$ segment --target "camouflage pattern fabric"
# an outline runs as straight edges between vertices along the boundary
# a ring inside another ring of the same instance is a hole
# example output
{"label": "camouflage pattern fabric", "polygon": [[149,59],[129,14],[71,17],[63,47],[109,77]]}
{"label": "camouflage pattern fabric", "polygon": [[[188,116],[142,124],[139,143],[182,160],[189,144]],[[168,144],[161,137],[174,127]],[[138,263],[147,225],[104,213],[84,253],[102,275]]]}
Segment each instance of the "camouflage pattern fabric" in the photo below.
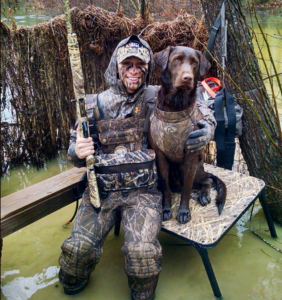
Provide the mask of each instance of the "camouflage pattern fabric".
{"label": "camouflage pattern fabric", "polygon": [[152,149],[146,150],[148,149],[121,154],[123,155],[113,154],[107,154],[95,156],[95,165],[98,187],[104,191],[110,191],[127,189],[138,188],[154,184],[158,178],[155,162],[155,153]]}
{"label": "camouflage pattern fabric", "polygon": [[157,236],[161,228],[162,212],[162,196],[155,186],[148,188],[142,188],[134,190],[130,190],[127,197],[123,197],[121,192],[111,192],[106,199],[101,199],[101,211],[98,215],[89,201],[89,189],[87,188],[84,193],[73,228],[71,237],[66,239],[62,246],[62,253],[59,260],[61,270],[59,274],[60,280],[63,286],[76,288],[83,281],[88,280],[89,276],[99,261],[103,251],[103,245],[106,237],[114,225],[117,217],[117,213],[121,214],[124,237],[124,243],[122,250],[125,257],[125,273],[127,274],[129,286],[131,288],[134,299],[141,300],[149,299],[154,293],[157,284],[158,276],[161,270],[161,247],[157,239]]}
{"label": "camouflage pattern fabric", "polygon": [[142,169],[137,171],[131,172],[125,172],[109,174],[97,174],[97,180],[98,188],[104,191],[112,191],[138,188],[146,186],[150,186],[156,182],[158,177],[156,167],[152,169]]}
{"label": "camouflage pattern fabric", "polygon": [[133,164],[138,163],[149,162],[155,160],[156,155],[153,149],[146,149],[144,150],[143,150],[132,152],[125,153],[122,155],[111,154],[107,154],[95,156],[95,165],[96,167],[107,166],[112,166],[124,164]]}
{"label": "camouflage pattern fabric", "polygon": [[66,17],[67,33],[68,33],[67,37],[68,41],[68,49],[70,61],[73,80],[73,87],[76,100],[77,99],[84,98],[85,96],[84,84],[82,68],[80,54],[79,45],[77,39],[76,33],[72,30],[71,16],[69,2],[68,0],[64,0],[64,2]]}
{"label": "camouflage pattern fabric", "polygon": [[130,41],[129,43],[122,47],[118,48],[117,53],[117,63],[119,63],[123,61],[125,59],[133,56],[138,58],[142,60],[147,63],[149,63],[150,59],[150,55],[149,50],[138,43],[137,43],[134,41]]}
{"label": "camouflage pattern fabric", "polygon": [[[129,128],[135,128],[142,129],[143,131],[144,126],[144,122],[145,116],[143,117],[133,117],[122,119],[118,119],[102,120],[96,123],[96,127],[99,134],[100,133],[111,131],[124,131],[128,129]],[[139,139],[140,137],[136,138]]]}
{"label": "camouflage pattern fabric", "polygon": [[121,119],[117,119],[103,120],[96,122],[97,131],[99,135],[99,139],[102,145],[104,153],[113,153],[115,149],[118,145],[126,147],[128,151],[134,151],[142,149],[142,142],[144,126],[145,121],[145,117],[134,116],[129,118]]}
{"label": "camouflage pattern fabric", "polygon": [[[116,149],[121,149],[120,146],[124,147],[124,153],[104,154],[95,156],[95,168],[97,175],[97,179],[98,187],[104,191],[112,191],[116,190],[138,188],[152,184],[157,181],[157,172],[155,164],[146,164],[149,162],[154,162],[155,158],[155,154],[153,150],[144,150],[134,151],[142,148],[142,142],[145,119],[137,116],[131,118],[104,120],[98,121],[96,127],[99,134],[99,139],[102,145],[103,151],[106,153],[116,152]],[[115,168],[110,167],[115,166]],[[102,169],[103,171],[98,171]]]}
{"label": "camouflage pattern fabric", "polygon": [[203,118],[203,116],[196,104],[191,108],[184,111],[176,112],[168,112],[162,111],[155,107],[150,119],[150,130],[152,138],[154,142],[162,152],[166,153],[167,157],[174,161],[178,160],[183,158],[185,146],[185,143],[190,133],[198,128],[196,123]]}

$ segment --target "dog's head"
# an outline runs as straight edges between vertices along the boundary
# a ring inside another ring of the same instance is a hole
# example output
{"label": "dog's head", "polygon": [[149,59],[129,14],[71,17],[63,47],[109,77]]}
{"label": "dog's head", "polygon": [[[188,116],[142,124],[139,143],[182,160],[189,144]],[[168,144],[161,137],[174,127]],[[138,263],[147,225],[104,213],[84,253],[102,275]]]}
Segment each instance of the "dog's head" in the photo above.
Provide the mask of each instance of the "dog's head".
{"label": "dog's head", "polygon": [[188,90],[192,90],[196,88],[197,82],[200,76],[204,76],[210,67],[210,63],[206,59],[200,52],[194,49],[188,47],[180,46],[173,47],[169,46],[166,49],[155,54],[154,57],[156,64],[160,66],[162,70],[161,80],[164,88],[171,93],[176,91],[180,89]]}

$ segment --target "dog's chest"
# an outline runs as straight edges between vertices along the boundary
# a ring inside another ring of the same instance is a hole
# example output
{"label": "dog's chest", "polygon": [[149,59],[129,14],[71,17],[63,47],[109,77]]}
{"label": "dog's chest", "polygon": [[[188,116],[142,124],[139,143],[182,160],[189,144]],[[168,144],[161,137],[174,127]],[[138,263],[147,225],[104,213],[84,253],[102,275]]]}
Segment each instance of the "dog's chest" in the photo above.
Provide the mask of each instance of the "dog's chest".
{"label": "dog's chest", "polygon": [[197,122],[203,118],[203,116],[195,104],[193,109],[180,112],[166,112],[159,110],[156,106],[151,117],[150,122],[150,130],[153,141],[157,146],[170,160],[178,162],[184,158],[185,150],[185,143],[189,135],[192,131],[196,129]]}

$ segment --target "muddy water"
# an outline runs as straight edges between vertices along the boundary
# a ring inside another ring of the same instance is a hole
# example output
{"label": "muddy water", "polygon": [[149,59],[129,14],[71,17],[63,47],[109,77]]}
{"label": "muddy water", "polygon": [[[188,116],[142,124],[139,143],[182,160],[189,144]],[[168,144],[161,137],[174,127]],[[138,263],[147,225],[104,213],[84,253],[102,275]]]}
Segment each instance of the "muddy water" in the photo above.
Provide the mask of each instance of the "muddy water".
{"label": "muddy water", "polygon": [[[214,249],[209,250],[209,254],[220,288],[225,299],[234,300],[282,300],[282,254],[265,243],[255,236],[250,229],[255,230],[264,238],[276,248],[282,249],[282,226],[275,225],[279,238],[275,239],[270,237],[260,205],[256,205],[253,211],[253,216],[250,222],[250,211],[239,221]],[[63,228],[63,224],[72,217],[76,204],[72,204],[26,227],[3,239],[3,247],[1,263],[1,299],[18,300],[71,299],[65,295],[58,280],[58,258],[60,254],[60,247],[65,238],[70,235],[72,225]],[[212,291],[200,257],[192,246],[187,246],[179,240],[162,232],[159,238],[163,248],[163,268],[157,289],[156,300],[184,300],[188,299],[199,300],[214,299]],[[126,276],[123,271],[124,261],[123,256],[120,250],[123,242],[123,234],[116,238],[111,231],[105,243],[104,253],[100,262],[92,276],[88,288],[79,295],[76,299],[115,300],[130,299]],[[1,197],[57,174],[70,168],[63,151],[56,160],[46,163],[45,168],[39,171],[29,166],[14,169],[1,179]],[[259,19],[266,24],[265,28],[275,34],[275,26],[282,23],[279,15],[273,20],[271,15],[262,14]],[[276,60],[281,72],[281,39],[275,37],[274,41],[280,41],[277,50]]]}

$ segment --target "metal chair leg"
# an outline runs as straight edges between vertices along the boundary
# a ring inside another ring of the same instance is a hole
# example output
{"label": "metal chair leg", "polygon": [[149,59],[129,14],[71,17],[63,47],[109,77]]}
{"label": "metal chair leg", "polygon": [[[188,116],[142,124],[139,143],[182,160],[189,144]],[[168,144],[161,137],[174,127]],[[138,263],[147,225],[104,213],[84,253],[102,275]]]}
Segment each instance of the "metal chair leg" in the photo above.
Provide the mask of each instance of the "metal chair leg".
{"label": "metal chair leg", "polygon": [[263,209],[267,222],[270,232],[272,237],[276,238],[277,236],[277,235],[272,218],[268,203],[267,202],[265,194],[265,189],[264,187],[259,196],[259,199]]}
{"label": "metal chair leg", "polygon": [[211,263],[209,259],[207,249],[201,247],[199,244],[193,243],[193,245],[196,249],[200,255],[202,259],[204,266],[210,282],[214,295],[217,299],[222,299],[222,295],[217,282]]}

